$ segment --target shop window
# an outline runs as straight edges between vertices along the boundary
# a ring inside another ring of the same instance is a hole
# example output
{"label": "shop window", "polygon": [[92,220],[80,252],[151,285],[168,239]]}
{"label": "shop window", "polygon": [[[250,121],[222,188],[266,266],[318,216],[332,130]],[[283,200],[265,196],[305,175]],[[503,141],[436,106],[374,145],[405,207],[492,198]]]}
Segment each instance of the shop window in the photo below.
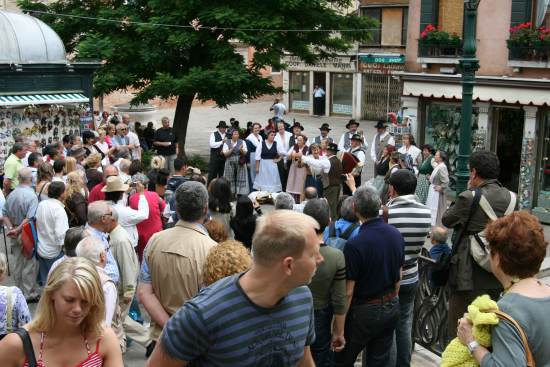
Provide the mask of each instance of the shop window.
{"label": "shop window", "polygon": [[332,87],[332,102],[331,109],[332,113],[337,114],[352,115],[353,91],[353,74],[343,73],[331,73],[332,79],[331,85]]}
{"label": "shop window", "polygon": [[310,104],[309,77],[309,72],[305,71],[304,72],[299,71],[295,72],[289,72],[290,80],[290,108],[294,110],[309,110]]}

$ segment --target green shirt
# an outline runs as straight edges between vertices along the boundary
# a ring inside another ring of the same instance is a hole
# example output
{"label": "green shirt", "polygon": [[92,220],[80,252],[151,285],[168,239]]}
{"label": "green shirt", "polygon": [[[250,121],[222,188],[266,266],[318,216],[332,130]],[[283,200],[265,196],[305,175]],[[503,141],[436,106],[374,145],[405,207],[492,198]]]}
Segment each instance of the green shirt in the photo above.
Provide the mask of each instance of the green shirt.
{"label": "green shirt", "polygon": [[23,167],[22,160],[12,153],[7,159],[4,164],[4,178],[10,179],[11,183],[11,189],[15,189],[19,184],[18,177],[19,170]]}
{"label": "green shirt", "polygon": [[324,260],[317,268],[316,272],[309,286],[313,296],[314,308],[317,310],[326,308],[330,304],[335,315],[343,315],[346,311],[346,270],[344,254],[340,250],[330,247],[322,243],[320,250]]}
{"label": "green shirt", "polygon": [[433,171],[432,161],[434,157],[431,155],[424,159],[419,169],[419,173],[422,174],[431,174]]}

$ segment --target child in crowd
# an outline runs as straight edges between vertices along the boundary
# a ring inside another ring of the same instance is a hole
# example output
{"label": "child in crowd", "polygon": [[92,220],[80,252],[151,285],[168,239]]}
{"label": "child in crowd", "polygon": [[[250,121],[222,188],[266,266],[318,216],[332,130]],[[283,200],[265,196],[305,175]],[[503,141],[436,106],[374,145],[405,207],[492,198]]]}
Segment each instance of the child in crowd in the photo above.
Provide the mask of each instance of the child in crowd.
{"label": "child in crowd", "polygon": [[[438,261],[445,255],[450,255],[451,251],[451,247],[447,244],[448,232],[444,227],[436,226],[432,230],[431,235],[431,239],[432,247],[429,252],[429,256],[434,260]],[[430,286],[435,288],[434,279],[432,278],[432,274],[430,271]]]}

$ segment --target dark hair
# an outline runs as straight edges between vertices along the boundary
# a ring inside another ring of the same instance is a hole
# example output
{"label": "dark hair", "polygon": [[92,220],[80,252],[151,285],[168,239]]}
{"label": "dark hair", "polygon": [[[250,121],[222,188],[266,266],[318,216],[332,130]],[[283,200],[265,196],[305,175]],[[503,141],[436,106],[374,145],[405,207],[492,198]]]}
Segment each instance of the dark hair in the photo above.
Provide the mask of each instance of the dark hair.
{"label": "dark hair", "polygon": [[72,140],[70,135],[64,135],[62,139],[62,143],[64,144],[68,144],[71,143],[71,139]]}
{"label": "dark hair", "polygon": [[187,160],[183,157],[178,157],[176,158],[175,158],[173,163],[175,172],[176,171],[179,171],[184,167],[188,165]]}
{"label": "dark hair", "polygon": [[12,153],[14,153],[14,154],[25,149],[25,145],[22,143],[15,143],[12,148]]}
{"label": "dark hair", "polygon": [[308,200],[303,210],[304,214],[308,215],[317,221],[319,225],[319,229],[315,230],[317,234],[323,233],[325,229],[329,224],[330,220],[330,209],[328,203],[326,199],[311,199],[313,200]]}
{"label": "dark hair", "polygon": [[170,175],[170,172],[166,169],[163,168],[158,171],[155,182],[156,185],[166,186],[167,184],[168,179]]}
{"label": "dark hair", "polygon": [[421,148],[421,150],[427,149],[429,151],[431,155],[435,155],[435,149],[429,144],[424,144]]}
{"label": "dark hair", "polygon": [[88,144],[88,140],[93,139],[95,138],[95,134],[92,131],[88,130],[84,130],[82,133],[82,139],[84,144]]}
{"label": "dark hair", "polygon": [[252,201],[246,196],[242,196],[240,197],[239,197],[236,203],[235,217],[233,218],[240,218],[238,219],[252,217],[254,216],[254,210]]}
{"label": "dark hair", "polygon": [[132,160],[130,165],[129,168],[129,175],[132,176],[136,174],[137,173],[142,173],[143,171],[143,166],[141,160],[137,159],[133,159],[135,160]]}
{"label": "dark hair", "polygon": [[73,227],[68,229],[65,235],[64,243],[63,247],[65,255],[69,257],[75,257],[76,255],[75,250],[78,244],[84,237],[85,230],[84,226],[79,226],[77,227]]}
{"label": "dark hair", "polygon": [[474,168],[479,177],[486,180],[491,179],[498,179],[500,172],[500,165],[498,156],[495,153],[487,151],[479,151],[474,153],[470,156],[469,163],[469,167],[471,172]]}
{"label": "dark hair", "polygon": [[53,169],[55,173],[62,173],[65,167],[65,162],[62,160],[55,160],[53,164]]}
{"label": "dark hair", "polygon": [[208,188],[209,194],[209,210],[222,213],[230,213],[231,209],[230,203],[232,196],[231,187],[229,181],[223,177],[221,177],[216,179],[211,182]]}
{"label": "dark hair", "polygon": [[500,267],[504,273],[510,276],[516,276],[520,278],[525,278],[533,276],[539,272],[541,265],[545,258],[548,243],[545,241],[543,228],[536,217],[524,211],[517,211],[507,216],[499,218],[487,225],[485,232],[487,241],[489,242],[491,257],[498,252],[500,260]]}
{"label": "dark hair", "polygon": [[114,203],[116,203],[122,199],[124,192],[120,191],[114,191],[112,192],[105,192],[105,200],[111,201]]}
{"label": "dark hair", "polygon": [[392,174],[389,179],[389,184],[393,186],[396,191],[398,195],[411,195],[415,193],[416,188],[417,184],[417,180],[413,172],[407,169],[399,169]]}
{"label": "dark hair", "polygon": [[41,154],[37,152],[34,152],[30,154],[28,158],[28,163],[29,167],[33,167],[36,162],[40,161],[41,155]]}
{"label": "dark hair", "polygon": [[403,135],[406,136],[407,136],[409,140],[411,146],[412,145],[416,146],[416,144],[415,139],[413,134],[409,133],[406,134]]}
{"label": "dark hair", "polygon": [[51,198],[55,199],[59,199],[64,192],[65,190],[65,185],[63,182],[59,181],[54,181],[49,184],[48,189],[48,197]]}
{"label": "dark hair", "polygon": [[45,146],[42,152],[44,156],[49,155],[47,156],[53,157],[59,154],[58,145],[56,144],[51,144],[49,145]]}
{"label": "dark hair", "polygon": [[152,128],[154,125],[152,121],[149,121],[147,124],[148,129],[150,126]]}
{"label": "dark hair", "polygon": [[449,173],[451,173],[451,168],[447,152],[442,150],[438,150],[437,152],[439,152],[440,156],[441,159],[446,166]]}

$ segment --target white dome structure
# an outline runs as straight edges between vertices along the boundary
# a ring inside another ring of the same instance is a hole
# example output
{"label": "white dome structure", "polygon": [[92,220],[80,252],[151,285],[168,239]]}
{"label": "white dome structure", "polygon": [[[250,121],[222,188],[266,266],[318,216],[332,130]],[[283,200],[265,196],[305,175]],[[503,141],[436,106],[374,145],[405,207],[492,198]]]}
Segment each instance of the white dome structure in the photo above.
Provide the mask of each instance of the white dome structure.
{"label": "white dome structure", "polygon": [[28,15],[2,11],[0,9],[0,64],[7,64],[14,63],[18,64],[41,63],[66,63],[66,53],[64,45],[59,36],[48,25],[36,18]]}

